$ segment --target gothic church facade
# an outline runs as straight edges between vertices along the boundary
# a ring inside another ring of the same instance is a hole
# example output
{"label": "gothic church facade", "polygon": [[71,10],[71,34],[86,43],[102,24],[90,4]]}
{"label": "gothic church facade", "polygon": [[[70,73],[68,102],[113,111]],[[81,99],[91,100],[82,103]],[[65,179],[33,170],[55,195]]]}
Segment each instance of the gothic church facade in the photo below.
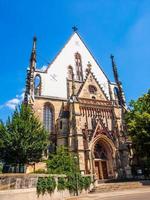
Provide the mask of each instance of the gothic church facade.
{"label": "gothic church facade", "polygon": [[62,145],[66,146],[70,152],[74,152],[78,157],[80,170],[82,174],[94,174],[97,179],[105,179],[129,176],[129,151],[125,133],[124,114],[126,110],[126,105],[121,83],[119,80],[117,69],[113,56],[111,56],[112,65],[115,81],[115,83],[112,83],[105,74],[79,35],[76,30],[75,30],[68,41],[55,58],[44,71],[37,69],[36,64],[36,38],[34,38],[32,51],[30,61],[30,65],[27,71],[26,91],[25,92],[24,103],[30,104],[38,117],[50,135],[50,139],[55,147]]}

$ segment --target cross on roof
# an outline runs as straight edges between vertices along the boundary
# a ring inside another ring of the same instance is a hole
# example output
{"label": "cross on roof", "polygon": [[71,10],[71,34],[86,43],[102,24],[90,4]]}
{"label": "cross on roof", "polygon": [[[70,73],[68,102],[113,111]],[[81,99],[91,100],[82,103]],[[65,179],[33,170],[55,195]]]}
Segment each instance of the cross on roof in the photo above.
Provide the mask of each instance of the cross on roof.
{"label": "cross on roof", "polygon": [[72,28],[75,33],[78,29],[76,26],[73,26]]}

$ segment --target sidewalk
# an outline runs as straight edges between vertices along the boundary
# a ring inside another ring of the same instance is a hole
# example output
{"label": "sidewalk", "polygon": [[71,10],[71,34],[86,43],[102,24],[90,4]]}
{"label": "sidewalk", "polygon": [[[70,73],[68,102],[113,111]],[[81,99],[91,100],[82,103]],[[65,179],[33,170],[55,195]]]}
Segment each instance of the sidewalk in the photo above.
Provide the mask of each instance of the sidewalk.
{"label": "sidewalk", "polygon": [[131,190],[116,191],[112,192],[98,193],[93,193],[77,197],[72,197],[65,200],[100,200],[101,198],[105,198],[103,199],[110,197],[121,196],[133,194],[136,194],[149,193],[150,196],[150,187],[148,186],[144,188],[133,189]]}

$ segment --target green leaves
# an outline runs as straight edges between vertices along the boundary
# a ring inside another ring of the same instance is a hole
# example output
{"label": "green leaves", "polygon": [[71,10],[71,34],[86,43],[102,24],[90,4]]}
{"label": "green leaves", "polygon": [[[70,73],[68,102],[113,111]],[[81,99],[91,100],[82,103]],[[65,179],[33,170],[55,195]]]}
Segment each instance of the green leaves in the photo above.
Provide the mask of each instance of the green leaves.
{"label": "green leaves", "polygon": [[129,111],[126,115],[126,121],[129,135],[130,135],[133,142],[133,145],[135,149],[137,155],[141,157],[150,157],[150,92],[148,92],[148,93],[139,98],[137,101],[133,101],[133,99],[130,103],[130,113]]}
{"label": "green leaves", "polygon": [[37,191],[38,197],[40,194],[44,195],[47,191],[50,195],[53,191],[54,193],[54,191],[56,187],[56,182],[54,178],[55,177],[40,177],[38,178],[37,187]]}
{"label": "green leaves", "polygon": [[69,153],[67,149],[62,146],[57,148],[56,153],[50,155],[50,156],[47,162],[48,172],[48,173],[53,174],[67,174],[72,173],[76,170],[80,170],[79,169],[74,156],[70,153]]}
{"label": "green leaves", "polygon": [[60,191],[67,189],[71,192],[69,193],[75,193],[77,190],[82,191],[83,189],[87,190],[90,186],[91,182],[91,177],[87,176],[83,176],[79,173],[77,174],[71,174],[66,177],[58,177],[58,181],[56,184],[55,178],[51,176],[47,177],[40,177],[38,178],[37,187],[37,191],[38,197],[40,194],[43,195],[47,192],[51,195],[54,191],[57,186],[57,190]]}
{"label": "green leaves", "polygon": [[37,185],[36,189],[37,187],[37,191],[38,197],[40,194],[44,195],[46,191],[47,185],[47,179],[42,177],[39,177],[38,180]]}
{"label": "green leaves", "polygon": [[82,191],[83,189],[87,190],[89,187],[91,183],[91,178],[89,177],[85,177],[81,175],[78,164],[78,159],[76,155],[72,153],[68,152],[69,151],[65,148],[61,146],[59,147],[58,147],[55,154],[51,154],[47,162],[48,172],[48,173],[53,174],[64,174],[68,177],[60,177],[58,178],[58,182],[57,189],[60,190],[68,189],[70,192],[71,193],[77,193],[77,189],[78,190]]}
{"label": "green leaves", "polygon": [[30,106],[21,105],[18,109],[15,110],[12,116],[12,118],[8,118],[8,119],[5,126],[1,121],[0,126],[0,154],[5,162],[10,164],[15,163],[13,164],[23,163],[21,164],[32,162],[37,162],[42,158],[42,154],[45,149],[47,148],[48,140],[47,141],[48,135],[47,133],[39,121],[35,116]]}
{"label": "green leaves", "polygon": [[65,190],[67,187],[67,182],[66,178],[62,177],[59,177],[58,179],[58,183],[57,187],[58,191]]}

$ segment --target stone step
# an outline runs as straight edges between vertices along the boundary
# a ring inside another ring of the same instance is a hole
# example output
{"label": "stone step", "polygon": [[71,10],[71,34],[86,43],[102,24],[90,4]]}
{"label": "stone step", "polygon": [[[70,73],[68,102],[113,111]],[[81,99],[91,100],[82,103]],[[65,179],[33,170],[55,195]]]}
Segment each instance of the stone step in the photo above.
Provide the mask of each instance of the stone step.
{"label": "stone step", "polygon": [[145,182],[138,181],[134,182],[127,182],[111,183],[104,183],[98,184],[93,188],[91,192],[107,192],[120,190],[133,189],[139,188],[143,187],[150,186],[150,180],[149,182]]}

